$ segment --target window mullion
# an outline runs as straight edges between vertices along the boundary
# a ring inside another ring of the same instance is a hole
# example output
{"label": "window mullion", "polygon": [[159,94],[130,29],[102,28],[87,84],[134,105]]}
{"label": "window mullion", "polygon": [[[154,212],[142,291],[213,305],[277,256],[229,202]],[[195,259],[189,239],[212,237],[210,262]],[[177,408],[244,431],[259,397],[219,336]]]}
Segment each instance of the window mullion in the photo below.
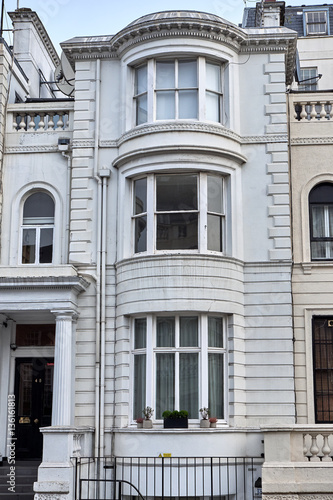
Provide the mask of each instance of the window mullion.
{"label": "window mullion", "polygon": [[35,264],[39,264],[40,258],[40,239],[41,227],[36,227],[36,239],[35,256]]}
{"label": "window mullion", "polygon": [[178,61],[176,58],[175,63],[175,81],[174,85],[175,89],[174,88],[175,97],[174,95],[175,101],[175,118],[178,119],[179,117],[179,94],[178,75]]}
{"label": "window mullion", "polygon": [[155,398],[154,395],[155,379],[154,372],[155,374],[154,352],[155,338],[153,334],[153,317],[148,315],[147,320],[147,329],[146,365],[146,405],[154,408],[154,402]]}
{"label": "window mullion", "polygon": [[208,225],[207,215],[208,205],[207,200],[208,202],[207,189],[207,173],[201,173],[198,177],[198,181],[199,204],[198,202],[199,210],[199,243],[198,241],[199,248],[199,252],[203,252],[207,250]]}
{"label": "window mullion", "polygon": [[198,120],[203,122],[206,118],[205,114],[206,106],[205,98],[206,92],[206,67],[205,58],[201,56],[202,57],[198,57]]}
{"label": "window mullion", "polygon": [[148,123],[153,122],[156,118],[155,113],[156,115],[156,99],[154,90],[156,85],[156,77],[155,75],[156,71],[156,67],[154,59],[149,59],[147,65],[147,117]]}
{"label": "window mullion", "polygon": [[155,183],[155,179],[153,174],[149,174],[147,177],[147,252],[150,254],[154,253],[154,246],[156,231],[155,210],[156,204]]}
{"label": "window mullion", "polygon": [[200,328],[201,350],[201,394],[199,394],[200,407],[208,407],[208,393],[209,395],[208,386],[208,318],[205,314],[200,317],[200,322],[199,324]]}

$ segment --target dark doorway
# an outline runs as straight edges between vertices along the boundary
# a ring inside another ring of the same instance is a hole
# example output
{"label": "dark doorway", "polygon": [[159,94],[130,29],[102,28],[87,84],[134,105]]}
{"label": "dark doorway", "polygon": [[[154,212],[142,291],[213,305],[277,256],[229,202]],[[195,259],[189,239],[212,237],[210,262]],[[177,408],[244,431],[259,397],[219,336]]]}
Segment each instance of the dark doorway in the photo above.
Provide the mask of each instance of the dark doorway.
{"label": "dark doorway", "polygon": [[313,355],[314,377],[315,418],[317,423],[333,423],[333,318],[317,317],[313,317]]}
{"label": "dark doorway", "polygon": [[39,431],[40,427],[51,426],[52,400],[53,376],[54,359],[53,358],[16,358],[15,385],[16,415],[16,459],[38,459],[42,458],[42,435]]}

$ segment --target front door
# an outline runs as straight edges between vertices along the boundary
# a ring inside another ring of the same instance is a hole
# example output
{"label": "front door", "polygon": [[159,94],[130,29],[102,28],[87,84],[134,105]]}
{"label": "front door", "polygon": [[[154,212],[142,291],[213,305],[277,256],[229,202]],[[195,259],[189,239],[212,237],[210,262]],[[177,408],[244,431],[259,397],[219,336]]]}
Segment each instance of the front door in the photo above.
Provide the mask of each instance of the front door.
{"label": "front door", "polygon": [[40,459],[42,456],[42,435],[39,431],[40,427],[51,426],[52,398],[53,376],[53,358],[34,358],[16,358],[15,386],[16,414],[16,459]]}

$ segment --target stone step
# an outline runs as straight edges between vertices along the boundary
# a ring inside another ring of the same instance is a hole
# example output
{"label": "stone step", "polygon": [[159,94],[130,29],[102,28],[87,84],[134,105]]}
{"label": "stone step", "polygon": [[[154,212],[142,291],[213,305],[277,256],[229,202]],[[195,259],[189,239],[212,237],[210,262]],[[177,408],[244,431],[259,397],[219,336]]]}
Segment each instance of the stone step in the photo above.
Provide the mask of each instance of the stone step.
{"label": "stone step", "polygon": [[37,479],[37,471],[40,461],[27,460],[23,461],[16,461],[16,463],[10,466],[15,468],[15,492],[8,489],[12,484],[6,482],[10,480],[9,473],[11,469],[7,462],[4,462],[0,469],[0,500],[34,500],[33,484]]}

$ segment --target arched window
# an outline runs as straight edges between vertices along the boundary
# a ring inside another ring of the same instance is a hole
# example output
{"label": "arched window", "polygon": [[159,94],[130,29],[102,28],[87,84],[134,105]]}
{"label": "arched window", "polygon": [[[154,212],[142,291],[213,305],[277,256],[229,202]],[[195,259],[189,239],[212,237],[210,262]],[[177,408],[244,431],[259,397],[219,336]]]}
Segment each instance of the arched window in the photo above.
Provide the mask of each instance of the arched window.
{"label": "arched window", "polygon": [[41,264],[52,263],[53,255],[54,212],[54,202],[50,195],[43,192],[36,192],[28,197],[24,203],[23,214],[22,237],[22,264]]}
{"label": "arched window", "polygon": [[321,183],[312,189],[309,195],[310,221],[311,256],[311,260],[333,260],[333,184],[329,183]]}

